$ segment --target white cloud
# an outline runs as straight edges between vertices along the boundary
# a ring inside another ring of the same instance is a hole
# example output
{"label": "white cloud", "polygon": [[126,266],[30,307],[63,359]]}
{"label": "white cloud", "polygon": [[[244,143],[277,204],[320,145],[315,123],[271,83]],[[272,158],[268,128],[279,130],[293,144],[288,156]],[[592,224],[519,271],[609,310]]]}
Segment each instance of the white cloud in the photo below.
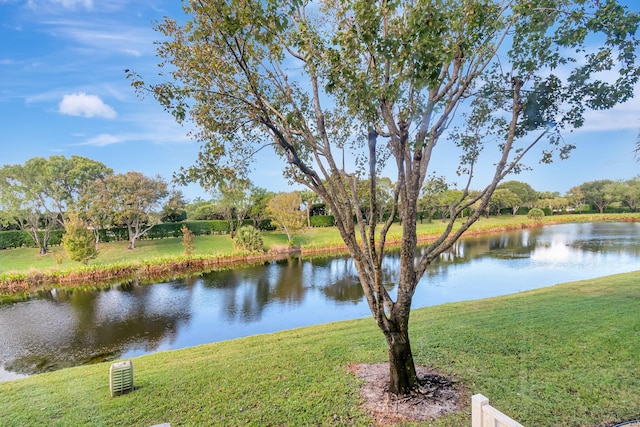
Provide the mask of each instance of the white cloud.
{"label": "white cloud", "polygon": [[[622,104],[618,104],[609,110],[597,111],[592,110],[585,112],[584,119],[584,126],[577,131],[600,131],[631,130],[636,130],[640,129],[640,97],[637,96]],[[636,93],[640,92],[638,89]]]}
{"label": "white cloud", "polygon": [[123,142],[123,139],[120,137],[108,134],[101,134],[97,136],[90,138],[83,143],[78,145],[89,145],[103,147],[101,146],[106,146]]}
{"label": "white cloud", "polygon": [[89,118],[96,117],[100,117],[110,119],[114,119],[117,115],[116,111],[111,107],[103,102],[97,95],[88,95],[84,92],[80,92],[68,95],[65,95],[59,105],[58,113],[75,116],[81,116]]}
{"label": "white cloud", "polygon": [[28,0],[27,5],[32,9],[40,9],[46,6],[48,3],[52,5],[60,5],[64,8],[70,10],[74,10],[78,6],[83,6],[88,10],[93,9],[93,0],[45,0],[44,2],[40,0]]}
{"label": "white cloud", "polygon": [[124,53],[130,56],[139,57],[141,56],[141,52],[139,50],[135,49],[126,49],[125,48]]}
{"label": "white cloud", "polygon": [[89,21],[72,19],[73,17],[62,19],[52,19],[41,22],[47,27],[49,34],[53,37],[66,39],[85,47],[96,49],[96,53],[115,52],[133,57],[139,57],[155,52],[154,43],[158,37],[149,25],[139,26],[128,24],[124,22],[117,22],[106,19],[102,20],[98,19]]}
{"label": "white cloud", "polygon": [[76,9],[74,8],[78,5],[84,6],[87,9],[92,9],[93,5],[93,1],[91,0],[51,0],[55,3],[61,3],[63,7],[67,9]]}

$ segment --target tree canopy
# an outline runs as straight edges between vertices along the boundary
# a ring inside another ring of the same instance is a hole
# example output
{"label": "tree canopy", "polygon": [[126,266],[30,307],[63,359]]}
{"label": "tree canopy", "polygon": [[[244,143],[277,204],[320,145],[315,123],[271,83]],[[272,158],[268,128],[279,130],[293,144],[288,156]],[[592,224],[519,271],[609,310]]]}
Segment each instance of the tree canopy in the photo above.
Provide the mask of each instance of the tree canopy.
{"label": "tree canopy", "polygon": [[101,163],[87,158],[76,156],[69,158],[62,156],[52,156],[48,158],[36,157],[27,160],[24,164],[4,165],[0,170],[0,222],[16,222],[22,230],[28,231],[43,255],[47,253],[50,231],[57,226],[65,228],[65,218],[69,210],[75,208],[84,186],[93,181],[111,174],[112,170]]}
{"label": "tree canopy", "polygon": [[268,201],[266,208],[267,215],[287,234],[288,243],[292,244],[295,235],[304,228],[305,212],[301,211],[300,207],[302,203],[301,197],[298,193],[292,192],[290,193],[280,193],[276,195]]}
{"label": "tree canopy", "polygon": [[135,242],[155,224],[159,221],[161,214],[158,213],[163,202],[169,194],[166,183],[160,177],[150,178],[138,172],[130,172],[121,174],[111,175],[94,182],[92,186],[85,188],[84,197],[85,203],[92,206],[88,213],[89,217],[94,218],[94,223],[105,217],[110,218],[113,223],[126,226],[128,230],[129,242],[129,249],[135,249]]}
{"label": "tree canopy", "polygon": [[[558,136],[563,131],[582,126],[587,109],[607,109],[632,97],[639,75],[636,59],[639,16],[613,1],[581,0],[488,0],[401,2],[358,0],[326,0],[312,3],[298,0],[185,0],[186,23],[169,17],[155,27],[163,36],[158,49],[165,80],[150,82],[131,72],[132,85],[141,93],[150,93],[179,121],[191,120],[195,126],[193,136],[204,144],[194,165],[181,171],[181,178],[208,183],[230,176],[245,176],[264,147],[271,147],[283,161],[284,176],[311,189],[330,207],[336,225],[353,258],[369,307],[389,346],[391,392],[404,394],[417,385],[407,329],[413,294],[428,265],[456,241],[488,205],[492,194],[501,179],[526,167],[522,158],[537,147],[542,161],[566,157],[573,147]],[[442,235],[415,260],[417,200],[427,173],[447,166],[466,178]],[[402,218],[403,238],[397,296],[393,299],[383,285],[382,261],[387,233],[396,213]],[[392,169],[395,177],[388,220],[381,224],[363,221],[363,205],[356,195],[359,179],[369,179],[368,218],[376,218],[378,177],[383,169]],[[469,191],[475,172],[483,160],[485,146],[494,175],[476,194]],[[443,166],[431,164],[433,152],[443,145],[457,150],[460,159]],[[453,221],[469,206],[479,206],[456,230]]]}

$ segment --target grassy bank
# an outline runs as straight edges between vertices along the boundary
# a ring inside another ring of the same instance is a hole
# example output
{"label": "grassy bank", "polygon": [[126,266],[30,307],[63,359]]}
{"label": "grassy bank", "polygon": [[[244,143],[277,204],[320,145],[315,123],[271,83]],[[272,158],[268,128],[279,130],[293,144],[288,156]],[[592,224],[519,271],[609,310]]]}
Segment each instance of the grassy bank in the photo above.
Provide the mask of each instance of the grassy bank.
{"label": "grassy bank", "polygon": [[[127,425],[146,426],[163,422],[179,425],[370,425],[370,421],[359,408],[358,381],[346,368],[351,363],[387,361],[384,339],[370,318],[292,330],[134,358],[136,391],[113,399],[108,394],[108,363],[67,369],[0,384],[0,426]],[[526,426],[602,426],[640,417],[640,272],[571,283],[494,299],[442,305],[413,311],[411,323],[412,341],[416,363],[429,366],[453,377],[468,395],[481,393],[490,398],[492,404]],[[457,427],[470,424],[470,402],[462,412],[439,419],[428,425]]]}
{"label": "grassy bank", "polygon": [[[233,253],[233,243],[229,235],[198,236],[195,241],[196,251],[192,257],[184,257],[181,239],[145,240],[139,242],[136,250],[126,250],[127,242],[99,243],[99,257],[87,266],[65,259],[63,247],[52,247],[49,255],[39,256],[38,251],[32,248],[0,250],[0,294],[18,294],[49,286],[73,286],[79,284],[109,282],[115,280],[127,280],[131,278],[155,279],[176,273],[214,268],[227,262],[246,262],[246,254]],[[336,228],[316,228],[304,230],[295,240],[295,245],[300,247],[303,255],[345,251],[344,246]],[[524,216],[505,216],[482,218],[466,234],[494,232],[537,225]],[[611,220],[640,220],[640,214],[609,214],[605,215],[573,215],[546,217],[541,224],[565,222]],[[418,225],[418,234],[423,242],[444,231],[444,224],[438,221]],[[286,247],[286,236],[280,233],[263,233],[266,250]],[[389,244],[400,243],[402,236],[401,227],[396,224],[391,229],[387,239]]]}

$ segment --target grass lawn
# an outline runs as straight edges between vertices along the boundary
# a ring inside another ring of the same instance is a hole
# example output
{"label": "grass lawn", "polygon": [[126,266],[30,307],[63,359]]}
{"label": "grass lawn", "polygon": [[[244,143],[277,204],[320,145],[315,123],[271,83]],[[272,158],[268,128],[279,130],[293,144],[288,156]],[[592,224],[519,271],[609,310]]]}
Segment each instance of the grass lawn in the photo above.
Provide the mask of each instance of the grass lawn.
{"label": "grass lawn", "polygon": [[[346,368],[349,363],[387,361],[385,341],[370,318],[285,331],[134,358],[136,391],[116,398],[108,397],[108,363],[67,369],[0,384],[0,426],[117,426],[145,426],[168,421],[172,426],[187,425],[263,426],[270,425],[368,425],[372,423],[359,408],[358,381]],[[466,389],[468,405],[462,412],[438,419],[428,426],[470,426],[470,394],[482,393],[499,409],[528,427],[561,426],[600,426],[640,417],[640,272],[571,283],[492,299],[449,304],[415,310],[410,321],[415,363],[432,367],[453,378]]]}
{"label": "grass lawn", "polygon": [[[184,255],[184,249],[179,238],[170,238],[166,239],[144,240],[136,242],[136,250],[127,250],[128,242],[122,241],[103,243],[98,244],[98,257],[90,262],[89,265],[106,265],[139,262],[159,258],[178,257]],[[64,247],[60,246],[50,247],[50,253],[44,256],[39,256],[37,248],[24,248],[0,250],[0,274],[8,272],[70,270],[83,267],[81,263],[72,261],[65,257]],[[233,252],[233,242],[229,235],[215,235],[213,236],[199,236],[195,238],[196,255],[207,254],[228,254]],[[286,236],[278,233],[263,233],[263,239],[267,249],[275,245],[286,245]],[[62,256],[62,263],[58,263]]]}

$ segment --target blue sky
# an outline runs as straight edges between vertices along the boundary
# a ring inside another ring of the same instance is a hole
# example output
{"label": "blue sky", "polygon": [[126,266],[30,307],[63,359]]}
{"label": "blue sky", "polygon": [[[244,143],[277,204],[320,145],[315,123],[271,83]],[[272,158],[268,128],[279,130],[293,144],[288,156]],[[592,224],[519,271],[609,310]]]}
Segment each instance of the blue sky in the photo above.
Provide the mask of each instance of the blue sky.
{"label": "blue sky", "polygon": [[[180,126],[151,98],[139,99],[125,78],[125,68],[150,76],[157,72],[154,42],[160,36],[152,30],[152,22],[166,16],[183,17],[179,0],[0,0],[0,165],[19,163],[36,156],[79,155],[103,162],[118,173],[133,170],[152,176],[158,174],[168,180],[180,166],[189,166],[195,161],[200,145],[187,137],[188,129]],[[584,129],[564,134],[565,140],[578,146],[569,160],[548,165],[538,165],[533,157],[527,161],[535,169],[513,178],[530,183],[538,191],[558,191],[562,194],[572,186],[594,179],[629,179],[639,174],[640,166],[632,154],[640,128],[640,97],[607,112],[589,113]],[[275,191],[286,191],[291,188],[280,174],[280,166],[275,159],[258,162],[253,178],[254,184]],[[441,173],[456,160],[442,156],[435,158],[435,168]],[[199,196],[210,197],[195,185],[182,190],[189,199]],[[626,3],[640,9],[635,0]]]}

